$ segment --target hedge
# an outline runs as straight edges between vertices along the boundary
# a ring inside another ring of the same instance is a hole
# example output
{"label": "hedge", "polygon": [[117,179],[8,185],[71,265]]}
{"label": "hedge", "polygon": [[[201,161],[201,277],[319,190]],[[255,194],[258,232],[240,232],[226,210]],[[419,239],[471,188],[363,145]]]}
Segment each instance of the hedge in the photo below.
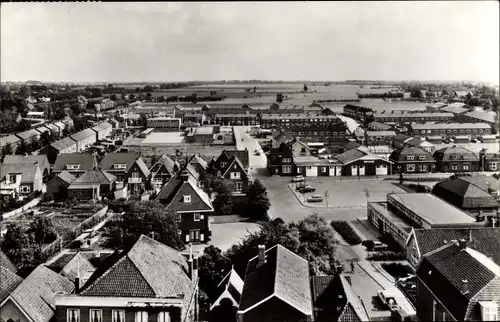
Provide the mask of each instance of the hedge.
{"label": "hedge", "polygon": [[382,252],[377,252],[369,254],[367,258],[369,260],[377,261],[392,260],[402,260],[406,259],[406,253],[402,252],[386,251]]}
{"label": "hedge", "polygon": [[332,220],[331,225],[343,238],[343,239],[351,245],[356,245],[361,244],[362,240],[357,234],[351,226],[345,221],[333,221]]}

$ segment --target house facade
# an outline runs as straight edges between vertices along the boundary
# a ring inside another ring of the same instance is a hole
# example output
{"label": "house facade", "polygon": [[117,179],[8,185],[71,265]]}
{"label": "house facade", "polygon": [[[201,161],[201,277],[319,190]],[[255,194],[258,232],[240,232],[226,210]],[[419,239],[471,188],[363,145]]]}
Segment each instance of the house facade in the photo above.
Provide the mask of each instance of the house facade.
{"label": "house facade", "polygon": [[139,194],[147,189],[150,176],[150,172],[141,157],[139,153],[131,152],[119,152],[115,153],[108,153],[103,159],[101,163],[101,169],[115,176],[116,178],[116,188],[119,189],[127,185],[128,192],[132,194]]}
{"label": "house facade", "polygon": [[395,150],[390,154],[389,160],[393,162],[396,171],[400,173],[420,173],[435,172],[435,161],[432,155],[426,151],[422,149],[417,147],[413,147],[405,146],[405,147]]}
{"label": "house facade", "polygon": [[76,180],[76,177],[67,171],[62,171],[64,172],[59,173],[46,183],[46,192],[52,194],[57,200],[64,199],[68,198],[68,188],[73,181]]}
{"label": "house facade", "polygon": [[157,189],[161,189],[170,179],[173,176],[180,170],[180,164],[176,161],[172,160],[171,158],[164,154],[150,167],[151,178],[151,182],[153,186]]}
{"label": "house facade", "polygon": [[420,112],[408,113],[375,113],[373,118],[377,121],[382,122],[404,123],[421,122],[448,122],[454,120],[455,117],[453,113],[439,112],[432,113]]}
{"label": "house facade", "polygon": [[1,180],[0,185],[2,200],[14,200],[26,197],[36,191],[42,191],[43,187],[43,176],[40,168],[37,163],[33,164],[2,164],[0,167]]}
{"label": "house facade", "polygon": [[93,130],[89,128],[78,132],[70,136],[70,138],[76,142],[76,152],[82,152],[86,150],[86,149],[96,142],[96,134]]}
{"label": "house facade", "polygon": [[378,155],[371,153],[365,147],[359,147],[345,152],[335,157],[336,162],[342,166],[342,175],[346,176],[385,175],[392,174],[392,162]]}
{"label": "house facade", "polygon": [[100,124],[91,128],[91,130],[95,132],[96,140],[96,141],[100,141],[103,140],[111,134],[113,126],[109,123],[108,122],[104,122]]}
{"label": "house facade", "polygon": [[461,147],[454,146],[436,150],[433,156],[436,161],[436,171],[441,172],[473,172],[479,170],[479,159],[477,155],[471,151]]}
{"label": "house facade", "polygon": [[491,134],[492,130],[490,125],[486,123],[411,123],[409,129],[410,135],[415,136],[426,137],[439,136],[444,139],[447,138],[452,138],[456,136],[462,136],[466,135],[470,138],[477,138],[483,135],[487,135]]}
{"label": "house facade", "polygon": [[348,104],[344,106],[343,110],[343,114],[356,120],[360,121],[365,124],[367,124],[374,121],[374,113],[373,109],[366,107],[350,104]]}
{"label": "house facade", "polygon": [[52,175],[55,176],[65,171],[71,174],[76,177],[80,176],[87,171],[94,169],[97,165],[97,160],[95,156],[88,153],[64,153],[58,155],[54,163],[52,170]]}
{"label": "house facade", "polygon": [[116,176],[99,169],[92,169],[94,170],[89,170],[72,182],[67,189],[68,193],[68,198],[74,198],[80,200],[100,200],[102,196],[106,196],[110,199],[115,187]]}
{"label": "house facade", "polygon": [[245,196],[252,182],[252,178],[249,169],[249,154],[248,150],[224,150],[214,162],[209,166],[215,173],[218,178],[228,180],[232,183],[232,191],[233,196]]}

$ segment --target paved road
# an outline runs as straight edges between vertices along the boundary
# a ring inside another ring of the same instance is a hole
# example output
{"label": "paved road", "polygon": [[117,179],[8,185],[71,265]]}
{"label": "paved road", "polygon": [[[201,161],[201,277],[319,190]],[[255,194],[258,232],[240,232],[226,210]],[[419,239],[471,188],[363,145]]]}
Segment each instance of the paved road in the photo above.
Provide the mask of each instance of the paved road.
{"label": "paved road", "polygon": [[[248,149],[250,157],[249,158],[250,167],[252,168],[252,172],[254,173],[262,169],[266,168],[267,162],[266,156],[257,140],[252,137],[249,133],[245,132],[250,129],[250,126],[234,126],[233,130],[235,137],[237,150],[241,150]],[[260,151],[260,155],[255,155],[254,152],[256,150]]]}

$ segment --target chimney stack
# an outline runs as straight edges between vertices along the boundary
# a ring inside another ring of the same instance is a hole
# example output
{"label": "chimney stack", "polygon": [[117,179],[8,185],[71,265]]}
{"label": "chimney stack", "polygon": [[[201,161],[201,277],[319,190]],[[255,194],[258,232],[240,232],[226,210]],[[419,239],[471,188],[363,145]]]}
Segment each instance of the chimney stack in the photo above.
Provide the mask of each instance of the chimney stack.
{"label": "chimney stack", "polygon": [[76,277],[75,280],[75,294],[78,294],[80,290],[81,286],[80,277]]}
{"label": "chimney stack", "polygon": [[468,281],[467,279],[463,279],[462,282],[462,291],[461,289],[462,294],[467,294],[469,291],[468,285]]}
{"label": "chimney stack", "polygon": [[182,180],[186,182],[186,180],[187,182],[189,178],[189,174],[187,170],[184,170],[182,171],[180,176]]}
{"label": "chimney stack", "polygon": [[465,250],[465,249],[467,245],[467,241],[464,239],[460,239],[459,242],[459,246],[460,250]]}
{"label": "chimney stack", "polygon": [[266,263],[265,252],[265,245],[259,245],[258,248],[258,260],[257,267],[259,267],[265,264]]}

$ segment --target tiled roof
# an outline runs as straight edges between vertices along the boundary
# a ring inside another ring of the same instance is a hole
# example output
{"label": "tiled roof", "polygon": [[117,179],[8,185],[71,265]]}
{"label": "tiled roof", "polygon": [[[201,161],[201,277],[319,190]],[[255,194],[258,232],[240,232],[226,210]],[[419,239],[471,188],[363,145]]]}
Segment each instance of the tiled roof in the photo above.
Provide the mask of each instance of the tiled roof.
{"label": "tiled roof", "polygon": [[365,132],[366,136],[394,136],[397,134],[393,131],[367,131]]}
{"label": "tiled roof", "polygon": [[22,175],[21,179],[21,183],[32,183],[35,179],[36,171],[39,166],[34,164],[2,164],[0,167],[0,172],[1,178],[4,178],[6,174],[13,173],[21,173]]}
{"label": "tiled roof", "polygon": [[5,164],[33,164],[37,161],[41,169],[46,169],[50,168],[50,165],[47,157],[44,153],[39,155],[26,155],[28,156],[20,155],[5,155],[3,162]]}
{"label": "tiled roof", "polygon": [[92,127],[92,130],[97,131],[101,131],[106,130],[112,128],[112,125],[110,123],[104,122],[96,126]]}
{"label": "tiled roof", "polygon": [[204,169],[206,170],[208,165],[207,161],[206,161],[198,155],[194,154],[189,161],[189,164],[194,165],[198,164],[199,165]]}
{"label": "tiled roof", "polygon": [[377,129],[388,130],[392,127],[388,125],[380,122],[375,121],[368,124],[368,126],[369,129]]}
{"label": "tiled roof", "polygon": [[[163,187],[156,198],[163,203],[167,204],[167,209],[175,211],[209,211],[214,209],[207,194],[202,189],[198,188],[192,177],[185,181],[178,174],[178,176],[171,178]],[[191,202],[185,204],[183,195],[191,195]]]}
{"label": "tiled roof", "polygon": [[138,166],[139,168],[146,177],[148,177],[150,174],[150,172],[147,166],[144,162],[143,159],[139,157],[135,162]]}
{"label": "tiled roof", "polygon": [[360,143],[353,141],[351,141],[347,143],[343,146],[348,150],[351,150],[357,148],[361,146],[361,144],[358,144]]}
{"label": "tiled roof", "polygon": [[22,281],[24,280],[13,272],[6,268],[2,265],[1,267],[0,265],[0,304]]}
{"label": "tiled roof", "polygon": [[82,140],[86,139],[90,137],[95,137],[96,133],[89,128],[84,130],[83,130],[76,133],[70,136],[70,138],[78,142]]}
{"label": "tiled roof", "polygon": [[437,160],[445,161],[449,161],[454,160],[451,156],[456,155],[460,158],[463,156],[467,158],[465,159],[458,159],[456,160],[478,161],[479,161],[479,159],[477,155],[471,151],[459,146],[451,146],[453,147],[448,147],[435,151],[434,156]]}
{"label": "tiled roof", "polygon": [[237,157],[244,167],[246,169],[250,168],[249,167],[249,154],[248,150],[224,150],[222,153],[226,154],[228,161],[233,155]]}
{"label": "tiled roof", "polygon": [[54,171],[61,171],[66,170],[66,164],[80,164],[78,171],[92,170],[97,163],[95,156],[88,153],[64,153],[62,154],[58,154],[55,162],[53,168]]}
{"label": "tiled roof", "polygon": [[45,266],[40,265],[21,283],[18,286],[10,295],[19,306],[22,307],[32,320],[36,322],[47,322],[54,316],[54,297],[57,293],[70,294],[74,289],[74,284],[65,277],[54,272]]}
{"label": "tiled roof", "polygon": [[150,172],[154,174],[160,170],[162,166],[166,166],[165,167],[170,174],[173,175],[175,171],[174,170],[174,166],[177,165],[177,170],[181,168],[180,167],[177,161],[173,161],[171,158],[164,154],[159,158],[159,160],[153,165],[152,166]]}
{"label": "tiled roof", "polygon": [[52,143],[51,146],[57,150],[62,150],[72,146],[76,145],[76,142],[69,137],[67,137],[65,138]]}
{"label": "tiled roof", "polygon": [[23,140],[27,140],[33,137],[40,136],[40,133],[34,129],[29,129],[31,130],[24,131],[16,134],[17,136]]}
{"label": "tiled roof", "polygon": [[17,268],[14,264],[0,248],[0,266],[4,267],[11,271],[11,272],[15,273],[17,272]]}
{"label": "tiled roof", "polygon": [[335,157],[338,161],[345,165],[346,165],[355,161],[362,158],[364,159],[375,160],[381,160],[386,162],[391,163],[391,162],[383,158],[382,157],[369,152],[366,148],[360,146],[354,149],[349,150]]}
{"label": "tiled roof", "polygon": [[459,177],[461,180],[469,182],[477,186],[483,190],[488,191],[490,188],[495,191],[500,190],[500,181],[492,176],[476,175],[467,175],[465,176],[461,176]]}
{"label": "tiled roof", "polygon": [[140,158],[140,154],[135,152],[118,152],[114,153],[108,153],[103,159],[101,163],[102,170],[113,170],[115,164],[126,164],[127,166],[124,172],[128,172],[138,158]]}
{"label": "tiled roof", "polygon": [[404,141],[405,145],[416,147],[417,147],[423,142],[422,139],[415,137],[411,137]]}
{"label": "tiled roof", "polygon": [[[473,297],[477,294],[493,280],[499,278],[500,272],[500,268],[481,254],[474,250],[469,248],[461,249],[456,243],[450,243],[435,251],[425,255],[417,271],[417,275],[434,294],[439,300],[457,320],[464,320],[469,303]],[[462,294],[462,280],[467,280],[468,284],[468,293]],[[496,273],[491,269],[499,271]]]}
{"label": "tiled roof", "polygon": [[68,278],[70,281],[74,282],[76,278],[80,278],[83,285],[86,280],[96,269],[95,268],[86,257],[79,252],[77,252],[69,261],[64,267],[61,271],[61,274]]}
{"label": "tiled roof", "polygon": [[88,170],[79,177],[74,181],[73,180],[72,185],[89,184],[98,184],[100,185],[105,184],[109,184],[116,180],[116,178],[114,175],[110,174],[103,170],[97,169],[93,169],[95,170]]}
{"label": "tiled roof", "polygon": [[63,171],[56,176],[60,178],[60,179],[67,183],[71,183],[76,180],[76,177],[71,174],[70,173],[66,171]]}
{"label": "tiled roof", "polygon": [[0,140],[0,146],[3,146],[9,144],[14,144],[20,141],[21,141],[21,139],[14,135],[7,135],[9,136],[1,137]]}
{"label": "tiled roof", "polygon": [[398,141],[403,142],[411,137],[408,136],[403,134],[396,134],[393,138],[394,141]]}
{"label": "tiled roof", "polygon": [[[499,207],[499,204],[493,195],[489,194],[487,184],[476,183],[466,180],[461,177],[454,178],[450,178],[435,185],[432,192],[439,197],[452,204],[462,209],[476,210],[479,208],[495,208]],[[484,181],[487,181],[486,176]],[[495,179],[491,177],[492,181]]]}
{"label": "tiled roof", "polygon": [[495,123],[497,117],[495,112],[484,112],[476,110],[475,110],[465,113],[465,115],[482,121],[485,122],[491,123]]}
{"label": "tiled roof", "polygon": [[312,309],[311,292],[309,276],[309,265],[307,261],[279,244],[265,251],[266,257],[266,263],[258,267],[258,256],[250,260],[247,267],[241,299],[239,307],[239,311],[245,311],[250,309],[273,294],[277,297],[296,309],[306,315],[312,315]]}
{"label": "tiled roof", "polygon": [[[355,294],[349,282],[344,275],[340,275],[340,279],[344,293],[347,299],[347,303],[346,307],[350,305],[349,309],[353,311],[359,320],[360,321],[370,321],[368,313],[365,307],[362,303],[360,297]],[[344,312],[346,309],[344,307]]]}
{"label": "tiled roof", "polygon": [[411,123],[411,128],[415,130],[428,129],[489,129],[492,127],[488,124],[484,123],[433,123],[427,122],[429,123]]}
{"label": "tiled roof", "polygon": [[479,228],[448,228],[426,229],[415,229],[415,237],[418,244],[418,248],[422,256],[444,245],[454,240],[466,239],[468,243],[468,246],[476,250],[493,259],[493,261],[500,265],[500,227],[483,227]]}
{"label": "tiled roof", "polygon": [[154,298],[183,296],[188,297],[197,282],[192,283],[188,275],[188,264],[186,259],[177,251],[163,244],[148,237],[141,235],[131,248],[120,253],[110,256],[102,266],[92,276],[79,294],[83,296],[126,297],[147,297]]}
{"label": "tiled roof", "polygon": [[418,147],[414,147],[406,146],[405,147],[395,150],[392,152],[389,158],[392,161],[398,162],[403,161],[409,161],[405,158],[408,156],[425,156],[425,160],[421,160],[417,158],[415,160],[411,160],[417,162],[422,161],[429,162],[433,162],[435,161],[431,154],[422,149]]}

